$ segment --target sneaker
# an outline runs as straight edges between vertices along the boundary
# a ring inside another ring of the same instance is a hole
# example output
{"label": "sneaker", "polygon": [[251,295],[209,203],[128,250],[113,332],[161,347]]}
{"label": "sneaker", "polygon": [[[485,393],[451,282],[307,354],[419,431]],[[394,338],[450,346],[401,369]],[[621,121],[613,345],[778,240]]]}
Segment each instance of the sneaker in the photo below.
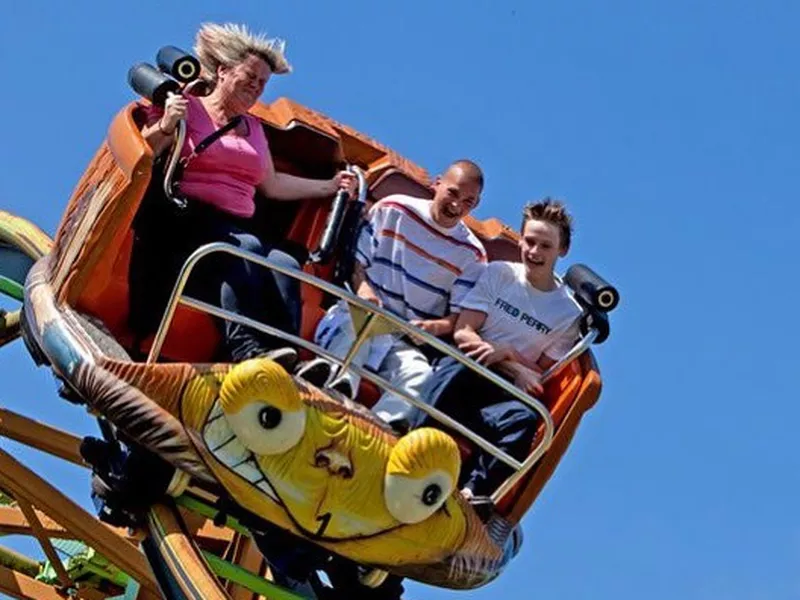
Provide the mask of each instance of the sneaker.
{"label": "sneaker", "polygon": [[295,371],[295,375],[313,385],[322,388],[328,381],[333,371],[334,366],[327,360],[319,357],[300,364],[298,369]]}
{"label": "sneaker", "polygon": [[284,368],[287,372],[291,373],[293,370],[298,360],[298,353],[294,348],[284,347],[265,352],[259,355],[259,358],[266,358],[271,360]]}

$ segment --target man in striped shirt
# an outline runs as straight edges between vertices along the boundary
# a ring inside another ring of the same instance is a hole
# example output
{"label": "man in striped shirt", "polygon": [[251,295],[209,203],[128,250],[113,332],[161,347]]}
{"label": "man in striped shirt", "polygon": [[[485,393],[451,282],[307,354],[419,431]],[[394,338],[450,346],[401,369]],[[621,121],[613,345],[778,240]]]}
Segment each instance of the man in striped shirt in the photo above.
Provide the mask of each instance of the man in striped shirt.
{"label": "man in striped shirt", "polygon": [[[433,184],[434,198],[430,200],[402,195],[389,196],[373,205],[358,240],[352,288],[357,295],[394,313],[434,336],[446,337],[452,334],[460,301],[471,290],[487,263],[486,249],[462,221],[478,204],[483,186],[483,176],[479,167],[471,161],[461,160],[452,164]],[[371,367],[398,388],[415,396],[430,372],[429,360],[418,346],[390,334],[373,337],[365,344],[353,362]],[[344,357],[355,340],[354,328],[345,304],[341,302],[330,309],[317,328],[316,341],[337,357]],[[402,419],[409,408],[407,403],[387,392],[372,409],[386,421]],[[337,375],[329,386],[353,398],[357,393],[359,378],[349,371]]]}

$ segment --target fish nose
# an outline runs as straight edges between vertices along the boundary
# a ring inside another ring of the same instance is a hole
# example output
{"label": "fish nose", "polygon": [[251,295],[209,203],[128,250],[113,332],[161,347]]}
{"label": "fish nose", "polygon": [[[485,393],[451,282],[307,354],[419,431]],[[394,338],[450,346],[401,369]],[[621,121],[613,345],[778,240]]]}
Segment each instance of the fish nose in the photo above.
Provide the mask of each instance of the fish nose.
{"label": "fish nose", "polygon": [[341,477],[344,479],[350,479],[353,475],[353,468],[351,460],[344,454],[334,449],[328,448],[324,448],[316,451],[315,456],[315,467],[327,469],[331,475]]}

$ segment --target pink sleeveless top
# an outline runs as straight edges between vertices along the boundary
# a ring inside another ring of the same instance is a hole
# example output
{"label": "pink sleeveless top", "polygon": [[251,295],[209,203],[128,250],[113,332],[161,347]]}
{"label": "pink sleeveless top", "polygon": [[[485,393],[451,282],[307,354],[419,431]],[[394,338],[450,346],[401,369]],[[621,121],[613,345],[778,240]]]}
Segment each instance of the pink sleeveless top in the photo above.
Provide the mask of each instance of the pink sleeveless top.
{"label": "pink sleeveless top", "polygon": [[[256,187],[266,176],[266,160],[269,148],[261,123],[254,117],[245,115],[248,130],[246,137],[233,132],[227,133],[210,145],[201,153],[190,160],[179,183],[179,190],[183,196],[210,204],[222,211],[240,217],[251,217],[255,210],[254,196]],[[182,157],[189,156],[197,145],[220,127],[215,124],[199,99],[188,95],[189,104],[187,114],[187,138],[181,153]],[[160,117],[163,111],[152,106],[147,117],[153,120]],[[236,129],[241,130],[243,125]]]}

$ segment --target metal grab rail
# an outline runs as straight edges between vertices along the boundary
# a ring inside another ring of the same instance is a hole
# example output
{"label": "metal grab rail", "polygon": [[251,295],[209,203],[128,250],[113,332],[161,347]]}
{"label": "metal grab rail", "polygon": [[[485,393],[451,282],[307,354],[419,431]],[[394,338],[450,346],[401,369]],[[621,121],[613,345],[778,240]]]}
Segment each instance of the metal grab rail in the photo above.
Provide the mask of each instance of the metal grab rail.
{"label": "metal grab rail", "polygon": [[174,204],[180,209],[184,209],[188,206],[186,200],[175,196],[173,192],[173,180],[180,158],[181,152],[185,142],[187,130],[185,119],[181,119],[178,123],[173,148],[167,162],[163,184],[163,191],[167,199]]}
{"label": "metal grab rail", "polygon": [[[344,365],[381,388],[394,394],[423,411],[444,425],[453,429],[516,471],[491,495],[495,503],[521,480],[547,450],[552,442],[555,427],[549,411],[544,405],[492,371],[467,357],[455,348],[424,331],[418,329],[386,310],[362,299],[344,289],[297,269],[273,263],[265,257],[222,242],[216,242],[199,247],[187,258],[179,274],[147,358],[147,363],[154,363],[159,356],[178,305],[182,304],[220,318],[241,324],[288,341],[340,365]],[[544,434],[540,442],[522,463],[507,454],[448,415],[395,387],[376,374],[357,365],[351,365],[349,360],[368,337],[361,334],[377,317],[387,321],[398,331],[415,337],[472,370],[536,411],[544,422]],[[219,251],[236,256],[318,288],[368,313],[366,322],[357,333],[356,341],[345,359],[340,359],[312,342],[240,315],[183,295],[183,291],[192,271],[201,259]],[[567,354],[542,376],[543,383],[589,347],[597,333],[593,331],[581,339]]]}
{"label": "metal grab rail", "polygon": [[367,200],[368,190],[368,186],[365,173],[362,169],[355,165],[348,165],[348,170],[355,174],[358,184],[357,198],[356,201],[360,204],[365,204]]}
{"label": "metal grab rail", "polygon": [[347,165],[347,171],[355,175],[357,180],[357,198],[352,201],[344,190],[337,190],[324,228],[321,234],[318,248],[310,254],[309,261],[313,264],[325,264],[331,259],[339,239],[342,227],[351,204],[355,203],[363,207],[367,201],[368,187],[365,175],[361,169],[354,165]]}

